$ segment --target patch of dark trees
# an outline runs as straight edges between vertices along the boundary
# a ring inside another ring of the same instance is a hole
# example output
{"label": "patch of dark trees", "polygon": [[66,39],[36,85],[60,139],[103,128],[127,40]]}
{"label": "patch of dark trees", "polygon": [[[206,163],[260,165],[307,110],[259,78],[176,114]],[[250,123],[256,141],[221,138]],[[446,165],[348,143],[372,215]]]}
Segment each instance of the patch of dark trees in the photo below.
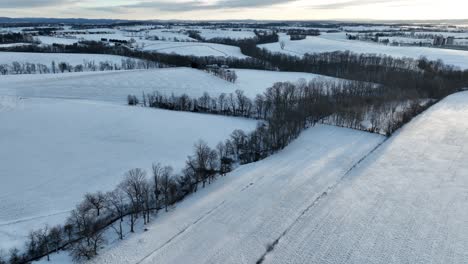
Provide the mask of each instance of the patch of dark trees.
{"label": "patch of dark trees", "polygon": [[[433,100],[421,100],[417,94],[401,90],[395,91],[380,85],[362,82],[339,80],[313,80],[309,82],[302,80],[295,84],[291,83],[277,83],[263,93],[250,100],[241,89],[229,94],[222,93],[218,96],[212,97],[206,91],[200,98],[192,98],[186,94],[168,96],[158,92],[143,94],[141,100],[142,106],[178,111],[183,111],[250,118],[265,121],[268,128],[286,129],[291,134],[280,136],[274,138],[295,138],[300,131],[318,122],[376,133],[390,135],[408,121],[410,117],[415,116],[432,104]],[[138,105],[141,101],[135,95],[128,95],[128,105]],[[277,142],[274,144],[283,147],[286,146]],[[290,140],[282,140],[286,145]],[[290,123],[291,128],[287,128]]]}
{"label": "patch of dark trees", "polygon": [[32,36],[28,34],[16,33],[8,33],[6,34],[0,34],[0,44],[22,43],[33,43],[34,41]]}

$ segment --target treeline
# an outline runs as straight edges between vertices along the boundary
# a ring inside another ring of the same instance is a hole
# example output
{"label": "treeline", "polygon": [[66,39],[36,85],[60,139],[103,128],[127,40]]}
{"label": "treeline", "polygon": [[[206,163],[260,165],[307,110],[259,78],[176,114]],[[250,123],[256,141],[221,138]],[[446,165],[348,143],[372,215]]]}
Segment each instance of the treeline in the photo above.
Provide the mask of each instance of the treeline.
{"label": "treeline", "polygon": [[[185,94],[178,96],[173,95],[169,96],[156,92],[148,94],[143,93],[141,105],[148,107],[179,111],[184,111],[250,118],[265,120],[269,129],[276,129],[273,138],[282,138],[281,142],[274,142],[274,145],[283,147],[290,141],[285,139],[294,138],[303,129],[318,122],[377,133],[389,135],[431,104],[432,100],[420,100],[418,96],[403,90],[393,90],[380,85],[362,82],[339,80],[313,80],[309,82],[302,80],[296,84],[290,83],[276,83],[262,94],[258,94],[255,98],[249,99],[241,89],[229,94],[223,93],[214,97],[205,92],[200,98],[193,98]],[[128,105],[136,105],[141,101],[134,95],[128,95]]]}
{"label": "treeline", "polygon": [[27,74],[42,74],[55,73],[74,72],[97,71],[127,70],[160,68],[165,66],[156,62],[132,59],[128,58],[126,59],[122,59],[120,63],[116,63],[111,61],[101,61],[97,63],[94,61],[90,61],[84,60],[82,64],[72,65],[67,62],[58,62],[52,61],[50,65],[38,63],[19,62],[15,61],[10,64],[0,64],[0,75]]}
{"label": "treeline", "polygon": [[19,33],[7,33],[5,34],[0,34],[0,44],[23,43],[33,43],[34,41],[32,35]]}
{"label": "treeline", "polygon": [[133,50],[125,47],[110,47],[98,42],[87,42],[71,45],[54,45],[49,47],[27,46],[4,48],[2,50],[42,52],[97,53],[120,55],[152,61],[168,65],[189,67],[205,69],[207,65],[226,65],[232,68],[240,68],[305,72],[320,74],[341,78],[382,84],[391,89],[412,91],[408,93],[418,94],[420,98],[432,98],[439,99],[456,91],[460,88],[468,86],[468,70],[461,70],[453,66],[446,65],[441,61],[431,61],[423,57],[418,59],[404,58],[394,58],[390,56],[371,54],[358,54],[347,51],[341,51],[324,53],[306,54],[302,57],[293,56],[279,53],[272,53],[265,49],[259,49],[257,45],[268,41],[276,42],[278,38],[275,32],[271,34],[258,34],[257,38],[244,40],[222,39],[209,40],[219,43],[239,46],[244,54],[252,57],[245,59],[185,56],[173,54],[165,54]]}
{"label": "treeline", "polygon": [[4,260],[0,255],[0,263],[16,264],[29,262],[43,258],[50,259],[50,255],[61,250],[67,250],[75,262],[93,259],[107,243],[106,237],[113,231],[118,239],[123,240],[128,233],[124,230],[129,229],[129,233],[135,232],[137,221],[142,221],[144,225],[150,223],[151,219],[161,210],[168,211],[170,207],[192,193],[230,172],[236,164],[244,164],[257,161],[270,155],[280,148],[275,145],[270,145],[273,140],[271,132],[266,124],[259,124],[256,130],[250,133],[239,130],[235,130],[228,139],[212,148],[201,140],[195,144],[193,154],[187,158],[184,169],[180,173],[175,173],[172,167],[154,163],[149,176],[146,171],[138,168],[130,170],[126,173],[122,182],[113,191],[89,193],[85,195],[83,201],[72,211],[64,224],[31,231],[23,251],[16,248],[10,250],[9,255]]}
{"label": "treeline", "polygon": [[454,66],[446,65],[440,60],[436,61],[430,61],[423,57],[418,59],[404,58],[394,58],[390,56],[371,54],[358,54],[347,51],[328,52],[328,53],[305,54],[302,58],[278,53],[272,53],[264,49],[259,49],[256,57],[267,61],[280,70],[285,71],[292,71],[307,72],[337,77],[346,79],[377,83],[381,84],[390,89],[403,90],[410,94],[412,93],[419,94],[420,98],[433,98],[440,99],[468,85],[468,70],[461,70]]}
{"label": "treeline", "polygon": [[206,65],[227,65],[231,68],[260,69],[266,69],[273,70],[274,68],[270,66],[268,62],[263,61],[253,58],[239,59],[241,58],[229,57],[225,58],[221,57],[209,57],[189,56],[174,54],[169,54],[143,51],[133,49],[123,46],[117,46],[111,47],[102,42],[84,41],[85,42],[76,43],[71,45],[55,44],[48,46],[28,46],[6,47],[0,48],[0,51],[27,52],[48,53],[76,53],[117,55],[154,62],[161,64],[161,65],[181,67],[189,67],[201,69],[206,69]]}

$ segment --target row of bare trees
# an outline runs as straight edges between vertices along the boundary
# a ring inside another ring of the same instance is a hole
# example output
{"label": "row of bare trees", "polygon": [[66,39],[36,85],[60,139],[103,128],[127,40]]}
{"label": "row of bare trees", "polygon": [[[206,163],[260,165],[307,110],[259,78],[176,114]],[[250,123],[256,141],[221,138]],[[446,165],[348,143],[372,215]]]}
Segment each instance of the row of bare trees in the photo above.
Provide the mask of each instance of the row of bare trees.
{"label": "row of bare trees", "polygon": [[[222,93],[216,97],[212,97],[206,92],[198,98],[192,98],[186,94],[183,94],[179,96],[174,95],[168,96],[157,91],[146,94],[144,92],[141,101],[143,106],[157,108],[180,111],[184,111],[219,114],[231,116],[237,116],[253,118],[255,117],[260,118],[259,116],[252,116],[253,110],[254,102],[244,94],[243,90],[237,90],[233,93]],[[129,95],[127,101],[129,105],[137,105],[140,101],[136,95]]]}
{"label": "row of bare trees", "polygon": [[[390,134],[400,127],[403,122],[403,116],[409,112],[416,114],[427,106],[432,101],[412,90],[405,90],[391,89],[380,85],[363,82],[340,80],[316,79],[308,82],[301,80],[296,83],[276,83],[262,94],[258,94],[253,100],[248,97],[240,90],[228,94],[222,93],[218,96],[213,97],[205,92],[200,98],[192,98],[186,94],[167,96],[158,92],[142,95],[142,106],[172,110],[196,112],[243,117],[268,121],[268,128],[288,129],[285,124],[290,124],[295,131],[319,121],[334,125],[384,134]],[[136,105],[139,101],[135,95],[129,95],[129,104]],[[289,140],[281,140],[285,143]]]}
{"label": "row of bare trees", "polygon": [[10,64],[0,64],[0,75],[21,74],[39,74],[56,73],[73,72],[96,71],[128,70],[139,69],[161,68],[163,66],[158,63],[149,61],[127,58],[121,60],[121,63],[117,63],[110,61],[101,61],[97,63],[94,61],[90,61],[84,60],[82,64],[72,65],[67,62],[58,62],[52,61],[50,65],[46,65],[41,63],[32,63],[15,61]]}
{"label": "row of bare trees", "polygon": [[241,130],[235,130],[230,138],[212,148],[205,142],[201,140],[195,144],[193,154],[189,156],[183,169],[177,173],[169,166],[164,166],[158,163],[152,165],[150,174],[139,168],[130,170],[126,173],[122,182],[113,190],[106,192],[87,193],[81,203],[77,205],[63,225],[53,226],[31,231],[23,251],[15,248],[9,252],[8,261],[0,255],[0,264],[7,263],[12,264],[25,263],[42,258],[49,260],[52,253],[62,250],[67,250],[76,263],[94,258],[105,245],[110,234],[114,233],[117,238],[123,240],[128,234],[136,231],[138,220],[145,226],[155,217],[160,210],[168,211],[174,204],[183,199],[188,195],[211,183],[218,177],[222,176],[231,171],[236,163],[245,163],[249,161],[244,154],[249,152],[250,135]]}

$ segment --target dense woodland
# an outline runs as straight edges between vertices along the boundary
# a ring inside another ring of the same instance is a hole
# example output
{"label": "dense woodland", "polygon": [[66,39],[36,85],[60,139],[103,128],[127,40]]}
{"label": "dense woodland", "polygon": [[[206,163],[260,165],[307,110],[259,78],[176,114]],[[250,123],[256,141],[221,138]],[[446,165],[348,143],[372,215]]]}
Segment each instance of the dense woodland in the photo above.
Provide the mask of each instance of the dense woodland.
{"label": "dense woodland", "polygon": [[[248,98],[240,91],[213,97],[206,93],[201,98],[192,98],[186,95],[168,96],[157,92],[142,95],[141,99],[134,95],[128,97],[128,104],[176,110],[228,115],[259,119],[259,124],[254,131],[247,133],[241,130],[234,131],[229,139],[212,148],[202,141],[195,143],[192,156],[188,157],[184,169],[180,172],[174,172],[172,168],[155,163],[149,173],[141,169],[129,170],[120,184],[112,192],[87,194],[79,205],[73,210],[65,224],[31,232],[24,252],[12,248],[7,257],[9,264],[23,263],[44,257],[50,258],[48,254],[66,248],[77,262],[93,258],[106,243],[104,233],[114,231],[118,239],[125,239],[122,225],[128,224],[131,232],[135,231],[136,222],[149,223],[160,210],[168,210],[177,202],[232,170],[237,165],[259,161],[284,148],[306,128],[320,122],[391,135],[396,130],[434,102],[468,85],[468,72],[445,65],[440,61],[429,61],[425,59],[398,59],[387,56],[354,54],[350,52],[336,52],[317,54],[307,54],[303,58],[273,53],[258,48],[257,44],[278,41],[276,34],[266,35],[258,33],[257,38],[248,40],[215,39],[214,42],[239,46],[243,53],[253,58],[249,59],[198,57],[139,52],[122,47],[110,47],[94,41],[75,45],[56,45],[49,47],[15,47],[14,51],[97,53],[122,55],[174,66],[189,66],[203,70],[208,65],[227,65],[231,67],[318,73],[347,79],[355,81],[318,81],[291,83],[277,83],[254,98]],[[0,264],[7,262],[0,257]]]}

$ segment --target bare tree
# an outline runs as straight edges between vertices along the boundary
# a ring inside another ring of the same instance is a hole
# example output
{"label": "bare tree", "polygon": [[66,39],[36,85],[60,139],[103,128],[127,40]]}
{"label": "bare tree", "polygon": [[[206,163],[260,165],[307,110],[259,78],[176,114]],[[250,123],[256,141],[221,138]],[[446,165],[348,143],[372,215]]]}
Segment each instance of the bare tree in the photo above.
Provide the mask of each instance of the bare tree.
{"label": "bare tree", "polygon": [[96,210],[96,212],[97,216],[101,216],[100,215],[101,210],[105,207],[105,200],[106,202],[105,195],[101,192],[96,192],[98,193],[90,194],[92,193],[87,193],[85,196],[85,201],[92,207]]}
{"label": "bare tree", "polygon": [[98,250],[106,243],[104,236],[103,231],[98,231],[91,234],[87,240],[82,239],[71,245],[71,256],[75,262],[80,262],[86,260],[90,260],[98,254]]}
{"label": "bare tree", "polygon": [[133,169],[127,172],[124,181],[118,187],[124,192],[125,192],[131,204],[130,222],[131,232],[134,232],[134,227],[136,219],[141,211],[142,205],[142,199],[143,185],[146,180],[146,172],[141,169],[137,168],[138,169]]}
{"label": "bare tree", "polygon": [[170,187],[172,183],[172,174],[173,168],[169,166],[167,166],[163,168],[161,180],[161,189],[164,196],[165,209],[166,213],[168,211],[168,207],[170,203]]}
{"label": "bare tree", "polygon": [[119,239],[123,240],[123,230],[122,225],[126,211],[126,194],[119,188],[118,188],[113,191],[106,193],[105,198],[106,196],[106,208],[111,212],[120,218],[119,219],[118,221],[117,219],[118,227],[113,226],[115,225],[110,226],[112,227],[119,237]]}
{"label": "bare tree", "polygon": [[154,204],[156,209],[160,206],[159,204],[159,200],[161,184],[162,176],[163,178],[164,169],[160,163],[156,163],[152,165],[153,176],[154,200],[155,204]]}
{"label": "bare tree", "polygon": [[59,249],[63,241],[63,234],[61,226],[55,226],[50,229],[49,234],[50,245],[51,245],[53,251],[57,252]]}

